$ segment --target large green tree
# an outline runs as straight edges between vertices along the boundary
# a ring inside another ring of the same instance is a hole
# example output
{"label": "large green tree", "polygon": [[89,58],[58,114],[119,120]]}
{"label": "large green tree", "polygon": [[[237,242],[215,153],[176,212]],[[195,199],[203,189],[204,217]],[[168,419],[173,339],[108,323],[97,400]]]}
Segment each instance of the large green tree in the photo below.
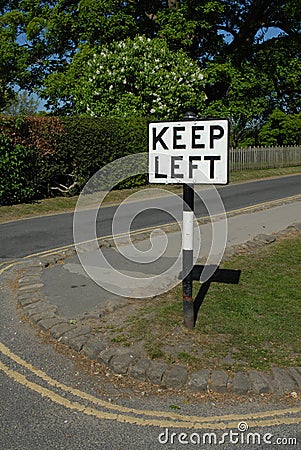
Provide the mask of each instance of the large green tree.
{"label": "large green tree", "polygon": [[45,96],[49,97],[55,107],[60,108],[58,101],[64,103],[64,112],[93,116],[152,116],[157,119],[172,118],[176,119],[182,116],[184,112],[192,108],[196,111],[202,111],[205,104],[204,77],[198,63],[181,50],[176,52],[169,49],[165,40],[159,38],[151,39],[144,36],[139,36],[135,38],[113,43],[107,46],[102,45],[100,49],[87,46],[81,47],[79,52],[75,56],[66,73],[54,73],[47,78]]}
{"label": "large green tree", "polygon": [[[238,99],[235,123],[249,123],[249,116],[266,117],[275,107],[296,113],[300,111],[300,59],[301,37],[300,27],[301,17],[300,0],[275,1],[271,0],[152,0],[80,0],[10,0],[0,2],[1,50],[0,88],[7,89],[15,82],[23,88],[36,89],[43,87],[49,75],[68,72],[70,64],[82,45],[100,52],[101,47],[141,35],[151,39],[164,39],[171,51],[182,50],[199,64],[203,72],[208,74],[206,89],[208,113],[222,110],[232,114]],[[238,117],[238,110],[243,97],[255,107],[254,113],[242,114]],[[264,32],[274,27],[281,33],[267,41]]]}

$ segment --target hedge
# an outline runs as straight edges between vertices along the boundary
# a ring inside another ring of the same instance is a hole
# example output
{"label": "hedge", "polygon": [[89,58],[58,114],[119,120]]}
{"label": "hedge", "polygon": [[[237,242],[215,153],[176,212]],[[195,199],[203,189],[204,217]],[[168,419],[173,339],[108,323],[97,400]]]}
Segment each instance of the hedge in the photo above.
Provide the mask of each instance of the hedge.
{"label": "hedge", "polygon": [[[147,151],[147,119],[108,119],[102,118],[96,119],[92,118],[70,118],[63,118],[63,123],[67,132],[62,138],[59,148],[59,155],[64,153],[69,161],[72,160],[72,172],[76,178],[81,188],[95,172],[107,164],[117,159],[130,154],[138,153]],[[129,180],[123,184],[123,187],[131,187],[133,180]],[[139,178],[133,182],[140,184]]]}
{"label": "hedge", "polygon": [[[36,200],[56,195],[73,195],[79,193],[82,188],[92,175],[105,165],[123,156],[147,151],[147,119],[138,118],[134,119],[118,119],[71,117],[58,118],[38,116],[19,119],[2,115],[0,119],[0,168],[2,177],[0,184],[0,205],[6,205]],[[138,176],[122,183],[119,187],[129,187],[146,183],[146,176]]]}

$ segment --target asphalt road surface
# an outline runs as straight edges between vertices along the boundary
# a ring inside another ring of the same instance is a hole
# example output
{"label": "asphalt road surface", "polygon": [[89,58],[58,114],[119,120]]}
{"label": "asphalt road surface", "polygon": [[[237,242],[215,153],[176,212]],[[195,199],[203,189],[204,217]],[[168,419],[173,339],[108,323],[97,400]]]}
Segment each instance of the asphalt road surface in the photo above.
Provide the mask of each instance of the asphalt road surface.
{"label": "asphalt road surface", "polygon": [[[73,243],[73,212],[64,214],[53,215],[0,224],[1,241],[0,250],[0,261],[16,258],[20,258],[37,252],[59,247]],[[295,175],[286,177],[262,180],[239,184],[228,185],[218,189],[226,211],[230,211],[266,202],[301,194],[301,175]],[[171,215],[181,220],[182,211],[179,207],[179,202],[173,197],[163,197],[151,202],[146,201],[140,202],[141,208],[146,210],[137,216],[132,225],[132,229],[138,229],[168,223],[175,220]],[[112,235],[112,219],[117,207],[102,207],[97,224],[97,237]],[[200,199],[196,196],[195,211],[197,217],[207,216],[208,212]],[[128,208],[124,208],[121,222],[128,223],[131,213]],[[164,212],[167,208],[171,214]],[[122,223],[120,230],[122,232]]]}
{"label": "asphalt road surface", "polygon": [[[193,448],[253,449],[300,449],[301,436],[300,429],[300,402],[292,397],[281,399],[264,396],[250,396],[246,398],[236,398],[226,395],[188,395],[183,392],[165,391],[115,376],[103,367],[80,360],[73,354],[41,338],[35,328],[24,322],[16,307],[15,284],[18,266],[8,271],[0,267],[0,450],[145,450]],[[22,256],[72,243],[72,213],[1,224],[1,256],[3,260]],[[228,186],[219,190],[228,211],[276,199],[300,194],[300,175],[291,177]],[[152,211],[148,211],[135,221],[135,227],[148,226],[166,222],[166,214],[160,217]],[[114,208],[104,208],[104,214],[98,224],[98,233],[104,235],[110,234],[110,218],[114,212]],[[206,210],[198,210],[197,215],[207,214]]]}
{"label": "asphalt road surface", "polygon": [[227,450],[264,449],[274,448],[285,449],[300,449],[300,404],[293,400],[275,400],[268,396],[252,396],[245,398],[233,398],[226,395],[188,396],[184,393],[152,389],[139,382],[131,383],[112,375],[108,375],[108,371],[100,366],[86,365],[70,353],[66,355],[58,348],[42,340],[33,327],[23,323],[16,309],[11,287],[15,276],[14,272],[3,272],[0,293],[1,302],[0,331],[0,449],[7,450],[153,450],[165,449],[222,448]]}

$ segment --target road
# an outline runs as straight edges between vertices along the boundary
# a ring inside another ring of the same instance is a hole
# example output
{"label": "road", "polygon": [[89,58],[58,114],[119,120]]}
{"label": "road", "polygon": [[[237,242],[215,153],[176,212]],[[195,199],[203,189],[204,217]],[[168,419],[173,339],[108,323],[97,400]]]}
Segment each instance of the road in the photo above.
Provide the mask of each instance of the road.
{"label": "road", "polygon": [[[15,258],[20,258],[38,252],[67,245],[73,243],[72,225],[73,219],[73,213],[64,213],[66,214],[53,215],[0,224],[1,241],[0,254],[0,261]],[[266,202],[301,194],[301,175],[297,175],[230,185],[218,189],[226,211],[230,211]],[[141,202],[141,208],[146,210],[138,216],[133,223],[132,229],[139,229],[146,226],[150,227],[174,221],[164,210],[169,209],[172,214],[179,219],[181,218],[181,211],[178,204],[173,197],[163,197],[152,203],[151,208],[147,209],[147,201]],[[97,233],[98,237],[112,235],[111,223],[117,206],[101,208],[101,217],[97,224]],[[206,208],[196,196],[195,208],[196,216],[201,217],[208,214]],[[129,210],[125,207],[124,214],[130,214]],[[156,210],[154,214],[154,207],[162,209],[163,211]],[[128,222],[126,216],[123,221]]]}
{"label": "road", "polygon": [[[66,355],[39,337],[35,329],[21,322],[12,297],[10,287],[14,278],[14,272],[4,272],[0,292],[1,300],[0,385],[1,392],[0,413],[0,449],[7,450],[147,450],[193,448],[222,448],[227,450],[268,449],[271,441],[275,448],[297,449],[296,439],[300,440],[300,418],[301,406],[292,400],[284,401],[275,401],[267,396],[235,399],[226,395],[189,396],[184,393],[158,391],[138,382],[132,383],[115,376],[107,376],[108,371],[97,365],[86,365],[71,354]],[[180,444],[179,439],[188,441],[205,440],[205,444]],[[238,424],[248,424],[249,433],[238,432]],[[248,444],[241,440],[249,434],[252,443]],[[276,445],[277,439],[290,444]],[[253,437],[258,444],[260,438],[261,445],[252,445]],[[224,445],[217,444],[224,439]]]}
{"label": "road", "polygon": [[[268,449],[272,445],[280,449],[300,449],[301,436],[300,429],[300,403],[292,398],[278,400],[269,396],[241,398],[235,398],[224,395],[197,395],[162,390],[115,376],[101,366],[85,362],[69,351],[67,355],[63,350],[37,335],[36,329],[25,323],[16,307],[15,282],[18,266],[8,270],[2,269],[0,289],[1,312],[0,317],[0,448],[4,450],[127,450],[201,448],[221,447],[227,450],[238,449]],[[0,225],[1,237],[1,259],[14,258],[72,243],[72,214],[63,214]],[[292,177],[228,186],[220,189],[227,211],[268,201],[300,194],[300,175]],[[98,225],[100,233],[109,234],[109,219],[116,209],[104,207],[105,215]],[[136,223],[135,227],[157,224],[158,218],[150,211]],[[237,426],[249,426],[247,432],[239,431]],[[198,205],[198,214],[206,214]],[[166,222],[166,216],[161,216],[161,222]]]}

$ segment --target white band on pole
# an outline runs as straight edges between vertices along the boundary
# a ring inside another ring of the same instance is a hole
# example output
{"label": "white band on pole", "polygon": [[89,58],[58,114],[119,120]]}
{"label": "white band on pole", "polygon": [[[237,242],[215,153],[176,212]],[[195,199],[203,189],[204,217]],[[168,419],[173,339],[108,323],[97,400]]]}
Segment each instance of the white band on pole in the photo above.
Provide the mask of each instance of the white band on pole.
{"label": "white band on pole", "polygon": [[194,212],[192,211],[183,211],[183,227],[182,246],[183,250],[193,250],[193,226]]}

